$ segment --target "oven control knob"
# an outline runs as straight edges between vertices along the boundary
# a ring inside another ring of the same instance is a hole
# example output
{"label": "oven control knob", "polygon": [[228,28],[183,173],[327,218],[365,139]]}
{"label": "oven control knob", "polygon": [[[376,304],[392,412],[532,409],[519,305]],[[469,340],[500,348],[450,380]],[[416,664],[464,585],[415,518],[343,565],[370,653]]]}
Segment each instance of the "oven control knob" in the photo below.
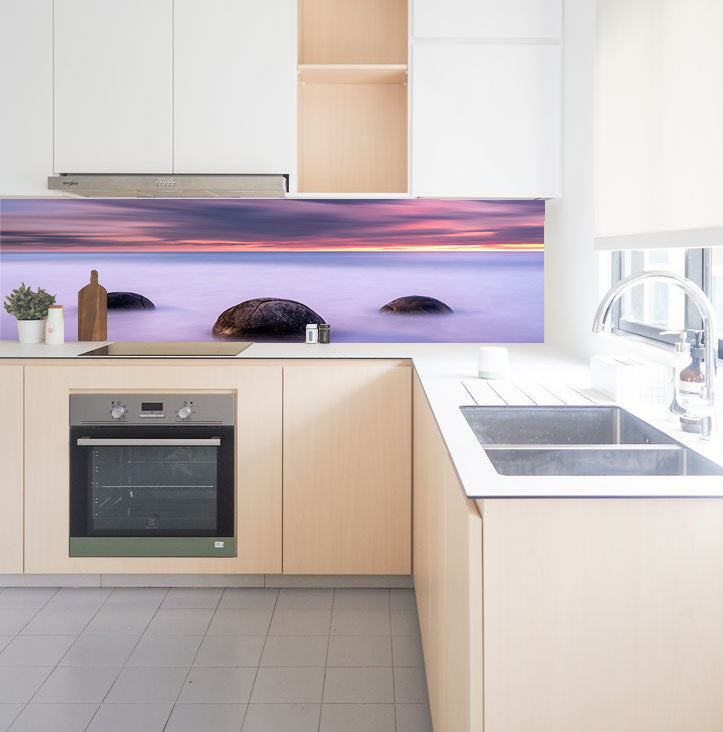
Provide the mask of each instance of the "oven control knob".
{"label": "oven control knob", "polygon": [[189,418],[192,413],[192,408],[186,405],[177,410],[177,415],[180,419],[184,420]]}
{"label": "oven control knob", "polygon": [[111,415],[114,420],[120,419],[126,415],[127,411],[126,407],[118,405],[111,408]]}

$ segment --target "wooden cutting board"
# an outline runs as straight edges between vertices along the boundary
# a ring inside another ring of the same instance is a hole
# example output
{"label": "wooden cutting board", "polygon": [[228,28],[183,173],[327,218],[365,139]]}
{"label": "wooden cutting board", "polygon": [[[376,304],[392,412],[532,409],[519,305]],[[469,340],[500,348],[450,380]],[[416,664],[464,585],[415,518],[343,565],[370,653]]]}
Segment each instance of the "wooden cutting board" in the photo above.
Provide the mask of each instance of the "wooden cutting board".
{"label": "wooden cutting board", "polygon": [[98,282],[98,274],[97,270],[91,270],[90,283],[82,288],[78,294],[78,341],[102,341],[107,340],[107,291]]}

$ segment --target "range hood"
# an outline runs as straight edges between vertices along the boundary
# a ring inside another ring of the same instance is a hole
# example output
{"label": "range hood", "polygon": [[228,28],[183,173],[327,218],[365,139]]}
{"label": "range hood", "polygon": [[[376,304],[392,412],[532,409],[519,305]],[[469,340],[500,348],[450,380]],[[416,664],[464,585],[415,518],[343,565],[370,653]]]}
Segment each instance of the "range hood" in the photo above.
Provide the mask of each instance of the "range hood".
{"label": "range hood", "polygon": [[180,175],[148,174],[63,174],[48,178],[48,189],[59,191],[75,196],[84,197],[179,197],[202,198],[210,197],[231,198],[284,198],[288,191],[288,175],[206,175],[184,174]]}

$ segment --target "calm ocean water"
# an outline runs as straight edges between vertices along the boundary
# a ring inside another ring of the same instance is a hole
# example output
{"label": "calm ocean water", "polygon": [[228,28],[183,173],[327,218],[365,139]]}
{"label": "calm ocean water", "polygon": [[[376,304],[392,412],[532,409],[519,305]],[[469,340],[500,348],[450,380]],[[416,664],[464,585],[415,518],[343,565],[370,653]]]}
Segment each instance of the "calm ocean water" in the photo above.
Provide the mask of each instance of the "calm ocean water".
{"label": "calm ocean water", "polygon": [[[217,316],[226,308],[255,297],[278,297],[302,301],[331,323],[334,342],[539,342],[543,340],[543,254],[527,252],[503,253],[460,252],[358,253],[281,252],[265,253],[96,253],[29,254],[0,252],[0,290],[3,298],[22,281],[56,294],[66,313],[66,340],[76,340],[77,290],[89,281],[89,270],[98,268],[100,281],[108,291],[131,291],[143,294],[157,305],[154,311],[109,312],[109,338],[113,340],[213,340],[211,330]],[[381,315],[377,310],[391,299],[412,294],[432,296],[446,302],[455,312],[448,316]],[[15,322],[3,309],[0,315],[0,335],[4,340],[17,338]]]}

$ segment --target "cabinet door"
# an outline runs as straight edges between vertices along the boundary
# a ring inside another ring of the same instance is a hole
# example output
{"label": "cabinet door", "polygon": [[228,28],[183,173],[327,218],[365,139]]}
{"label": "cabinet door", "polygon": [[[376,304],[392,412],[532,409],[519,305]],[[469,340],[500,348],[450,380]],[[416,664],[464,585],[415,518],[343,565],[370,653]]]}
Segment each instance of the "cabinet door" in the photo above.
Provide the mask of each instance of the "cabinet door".
{"label": "cabinet door", "polygon": [[172,154],[173,0],[117,0],[113,3],[94,0],[55,0],[54,39],[54,120],[54,168],[56,172],[97,173],[165,173],[172,171]]}
{"label": "cabinet door", "polygon": [[411,373],[410,366],[396,362],[373,362],[288,366],[284,372],[284,572],[306,574],[409,574],[411,570]]}
{"label": "cabinet door", "polygon": [[531,197],[551,197],[559,194],[560,140],[560,50],[556,44],[500,44],[428,43],[418,42],[414,45],[412,155],[413,194],[419,196]]}
{"label": "cabinet door", "polygon": [[2,470],[0,497],[0,574],[23,573],[23,442],[24,438],[23,393],[23,367],[14,365],[1,365],[0,370],[0,405],[2,405],[2,419],[0,423],[0,463]]}
{"label": "cabinet door", "polygon": [[561,26],[561,0],[506,0],[502,2],[495,0],[446,0],[442,3],[437,0],[414,0],[414,35],[418,37],[439,38],[490,38],[494,39],[547,38],[559,38]]}
{"label": "cabinet door", "polygon": [[297,11],[295,0],[175,0],[174,139],[175,171],[179,173],[292,173],[295,168],[296,146],[296,28]]}

